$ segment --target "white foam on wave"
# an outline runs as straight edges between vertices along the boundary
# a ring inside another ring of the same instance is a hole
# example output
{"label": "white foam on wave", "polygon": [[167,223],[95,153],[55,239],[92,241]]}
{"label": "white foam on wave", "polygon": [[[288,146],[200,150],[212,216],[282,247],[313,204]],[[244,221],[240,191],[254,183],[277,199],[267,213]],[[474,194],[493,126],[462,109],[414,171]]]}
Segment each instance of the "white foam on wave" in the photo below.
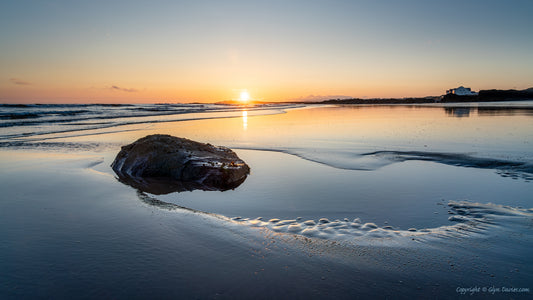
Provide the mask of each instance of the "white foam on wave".
{"label": "white foam on wave", "polygon": [[412,228],[405,230],[388,226],[380,227],[373,223],[362,223],[359,218],[352,221],[346,219],[331,221],[323,217],[317,221],[313,220],[287,220],[273,219],[265,221],[261,218],[252,219],[239,217],[228,219],[233,223],[256,228],[263,228],[277,233],[299,235],[311,238],[350,241],[360,243],[371,243],[380,242],[388,244],[415,239],[419,241],[440,238],[475,236],[483,236],[493,227],[505,220],[525,220],[529,223],[533,218],[533,209],[525,209],[499,205],[489,203],[485,204],[465,201],[449,201],[450,215],[449,221],[454,224],[433,228],[420,229]]}
{"label": "white foam on wave", "polygon": [[267,220],[261,217],[251,218],[235,217],[231,218],[223,215],[195,210],[159,200],[142,192],[138,192],[139,199],[147,204],[164,209],[199,214],[209,219],[221,222],[221,226],[236,226],[243,229],[258,230],[269,235],[286,235],[298,238],[322,240],[334,242],[346,242],[353,245],[376,245],[388,247],[419,247],[423,245],[432,246],[437,241],[444,241],[455,240],[465,238],[480,238],[484,239],[509,234],[519,234],[525,239],[532,235],[531,228],[533,221],[533,208],[526,209],[489,203],[478,203],[466,201],[449,201],[449,221],[454,223],[434,228],[410,228],[406,230],[387,225],[382,227],[370,222],[363,223],[360,218],[337,220],[332,221],[325,218],[317,220],[306,220],[299,218],[283,220],[276,218]]}
{"label": "white foam on wave", "polygon": [[[87,131],[106,129],[129,125],[213,119],[242,117],[242,111],[247,110],[248,116],[267,115],[284,113],[289,109],[302,108],[306,105],[290,104],[260,104],[246,107],[236,106],[231,106],[187,104],[175,104],[171,105],[146,105],[112,106],[88,105],[84,111],[73,115],[71,107],[67,106],[62,111],[42,111],[42,106],[38,112],[34,106],[14,107],[0,107],[0,127],[7,129],[0,136],[0,140],[15,142],[19,139],[27,141],[42,141],[44,136],[55,134],[78,133],[74,136],[91,135]],[[14,114],[13,109],[22,111],[16,113],[36,115],[34,117],[20,120],[2,119],[2,114]],[[4,146],[10,146],[4,142]]]}

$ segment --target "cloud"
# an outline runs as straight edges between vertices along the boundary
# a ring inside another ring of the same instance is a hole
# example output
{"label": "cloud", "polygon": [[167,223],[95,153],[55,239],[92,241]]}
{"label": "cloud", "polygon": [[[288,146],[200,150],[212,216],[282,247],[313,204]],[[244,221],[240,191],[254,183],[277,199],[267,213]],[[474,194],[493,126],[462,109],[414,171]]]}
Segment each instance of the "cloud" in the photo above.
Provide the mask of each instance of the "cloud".
{"label": "cloud", "polygon": [[137,89],[129,88],[124,88],[114,85],[110,87],[109,88],[109,89],[114,90],[125,92],[135,92],[139,91]]}
{"label": "cloud", "polygon": [[17,78],[10,78],[10,82],[16,85],[31,85],[31,83]]}
{"label": "cloud", "polygon": [[320,101],[334,99],[351,99],[355,97],[343,95],[311,95],[313,94],[310,95],[291,99],[291,100],[296,101]]}

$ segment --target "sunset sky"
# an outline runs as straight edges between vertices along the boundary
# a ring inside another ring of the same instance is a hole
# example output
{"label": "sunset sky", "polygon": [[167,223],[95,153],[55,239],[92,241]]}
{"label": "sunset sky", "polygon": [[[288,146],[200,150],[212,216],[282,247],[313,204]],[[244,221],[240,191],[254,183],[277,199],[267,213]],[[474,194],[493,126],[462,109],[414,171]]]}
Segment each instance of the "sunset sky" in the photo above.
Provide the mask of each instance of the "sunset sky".
{"label": "sunset sky", "polygon": [[519,89],[533,87],[533,1],[426,1],[311,1],[97,1],[7,0],[0,3],[0,103],[50,103],[87,102],[91,103],[142,102],[212,102],[236,99],[246,90],[252,100],[277,101],[348,97],[398,97],[440,95],[447,89],[464,85],[476,90],[492,88]]}

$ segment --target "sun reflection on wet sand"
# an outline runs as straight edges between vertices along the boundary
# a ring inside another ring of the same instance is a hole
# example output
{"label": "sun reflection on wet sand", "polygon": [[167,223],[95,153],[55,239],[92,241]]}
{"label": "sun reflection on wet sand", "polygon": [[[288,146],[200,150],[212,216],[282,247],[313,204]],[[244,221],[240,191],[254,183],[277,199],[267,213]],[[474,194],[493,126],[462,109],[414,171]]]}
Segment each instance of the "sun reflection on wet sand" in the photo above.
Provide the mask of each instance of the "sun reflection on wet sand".
{"label": "sun reflection on wet sand", "polygon": [[245,110],[243,110],[242,113],[243,129],[246,130],[247,130],[248,124],[248,112]]}

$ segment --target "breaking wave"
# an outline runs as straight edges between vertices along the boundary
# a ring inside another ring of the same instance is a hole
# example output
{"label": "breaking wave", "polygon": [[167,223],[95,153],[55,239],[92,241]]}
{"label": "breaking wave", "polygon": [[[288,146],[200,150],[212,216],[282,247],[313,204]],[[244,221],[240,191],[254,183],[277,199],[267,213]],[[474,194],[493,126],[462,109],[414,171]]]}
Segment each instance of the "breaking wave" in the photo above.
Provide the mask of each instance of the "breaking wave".
{"label": "breaking wave", "polygon": [[5,105],[0,105],[0,128],[4,128],[0,138],[4,140],[45,135],[50,134],[83,131],[108,128],[127,125],[208,119],[219,118],[238,117],[242,116],[242,110],[247,109],[249,116],[283,113],[285,109],[300,107],[304,105],[274,104],[261,104],[242,107],[244,106],[213,104],[174,104],[114,105],[92,104],[78,105],[74,104],[62,105]]}

